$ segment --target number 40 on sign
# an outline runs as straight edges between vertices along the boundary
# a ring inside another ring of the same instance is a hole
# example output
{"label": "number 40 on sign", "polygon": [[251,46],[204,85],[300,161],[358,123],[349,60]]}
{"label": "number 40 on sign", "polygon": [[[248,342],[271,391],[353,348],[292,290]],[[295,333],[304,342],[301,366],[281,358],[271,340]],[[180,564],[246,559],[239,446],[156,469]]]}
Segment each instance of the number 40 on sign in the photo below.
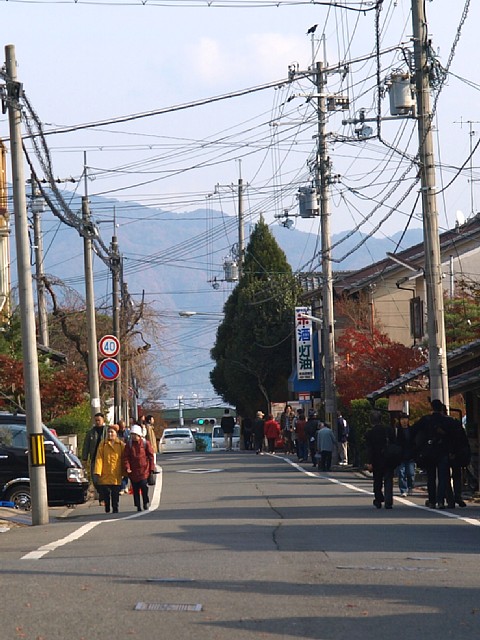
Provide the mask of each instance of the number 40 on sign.
{"label": "number 40 on sign", "polygon": [[107,357],[113,358],[119,353],[120,347],[120,343],[117,337],[112,335],[105,335],[99,342],[99,350],[102,356]]}

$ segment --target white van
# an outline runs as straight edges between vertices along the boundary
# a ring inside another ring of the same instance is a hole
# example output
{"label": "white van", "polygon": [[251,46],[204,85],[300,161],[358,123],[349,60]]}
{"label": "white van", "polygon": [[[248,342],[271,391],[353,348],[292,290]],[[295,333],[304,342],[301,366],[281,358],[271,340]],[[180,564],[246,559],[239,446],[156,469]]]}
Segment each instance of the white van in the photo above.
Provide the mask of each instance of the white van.
{"label": "white van", "polygon": [[[225,447],[223,429],[219,426],[214,426],[212,430],[212,449],[224,449]],[[233,449],[239,449],[240,439],[240,425],[236,424],[234,428],[234,431],[232,439],[232,445]]]}

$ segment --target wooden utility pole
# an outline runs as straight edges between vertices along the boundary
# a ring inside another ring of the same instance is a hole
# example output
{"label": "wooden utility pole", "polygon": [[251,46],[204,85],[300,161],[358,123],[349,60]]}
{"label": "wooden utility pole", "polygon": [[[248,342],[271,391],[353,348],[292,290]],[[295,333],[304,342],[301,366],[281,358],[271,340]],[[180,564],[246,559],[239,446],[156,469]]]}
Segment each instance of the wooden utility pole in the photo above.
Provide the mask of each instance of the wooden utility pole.
{"label": "wooden utility pole", "polygon": [[432,130],[432,116],[430,108],[430,88],[429,79],[430,63],[426,53],[429,44],[424,0],[412,0],[412,15],[414,47],[415,75],[419,147],[419,166],[421,181],[425,267],[425,273],[430,381],[430,398],[440,400],[449,408],[448,375],[444,318],[444,309],[441,258],[438,225],[438,214],[436,200],[435,171]]}

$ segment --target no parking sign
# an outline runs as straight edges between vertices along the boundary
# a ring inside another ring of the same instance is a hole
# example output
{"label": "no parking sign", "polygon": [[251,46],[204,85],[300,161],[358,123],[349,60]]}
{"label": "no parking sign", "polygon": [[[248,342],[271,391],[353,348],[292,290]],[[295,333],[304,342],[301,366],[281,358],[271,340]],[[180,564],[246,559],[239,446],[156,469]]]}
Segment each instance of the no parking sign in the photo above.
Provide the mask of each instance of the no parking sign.
{"label": "no parking sign", "polygon": [[111,358],[107,358],[101,362],[99,366],[99,373],[103,380],[108,381],[114,381],[119,377],[120,373],[120,366],[117,360]]}

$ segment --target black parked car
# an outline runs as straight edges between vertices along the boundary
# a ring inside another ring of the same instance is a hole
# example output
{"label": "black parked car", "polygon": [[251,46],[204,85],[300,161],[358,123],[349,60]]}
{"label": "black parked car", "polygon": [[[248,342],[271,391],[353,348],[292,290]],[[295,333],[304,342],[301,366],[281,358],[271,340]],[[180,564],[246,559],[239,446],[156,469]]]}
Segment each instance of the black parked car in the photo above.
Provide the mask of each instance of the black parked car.
{"label": "black parked car", "polygon": [[[28,436],[26,428],[26,417],[22,415],[4,414],[0,413],[0,500],[13,502],[18,509],[31,510],[31,498],[28,463]],[[43,426],[44,443],[46,459],[46,470],[48,502],[49,506],[56,506],[80,504],[86,501],[88,484],[84,469],[80,461],[74,454],[70,453],[63,443],[45,426]]]}

